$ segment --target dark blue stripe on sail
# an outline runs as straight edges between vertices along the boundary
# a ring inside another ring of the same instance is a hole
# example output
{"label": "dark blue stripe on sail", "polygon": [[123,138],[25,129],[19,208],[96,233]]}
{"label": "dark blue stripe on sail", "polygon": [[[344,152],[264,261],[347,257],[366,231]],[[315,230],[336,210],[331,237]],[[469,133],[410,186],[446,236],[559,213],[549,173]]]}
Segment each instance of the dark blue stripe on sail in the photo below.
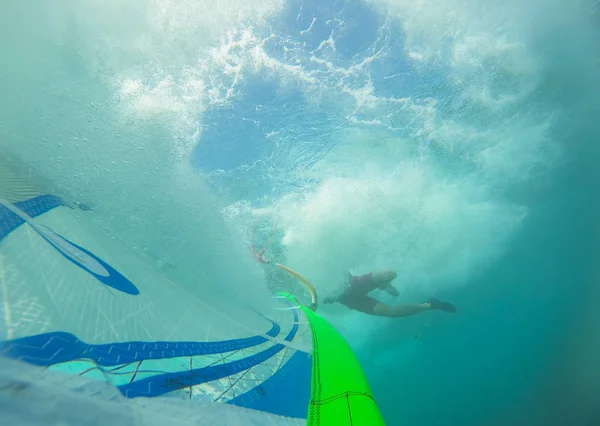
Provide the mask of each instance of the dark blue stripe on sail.
{"label": "dark blue stripe on sail", "polygon": [[[51,195],[42,195],[28,200],[14,203],[14,205],[32,217],[36,217],[51,210],[56,207],[65,205],[64,201],[59,197]],[[18,227],[26,222],[20,217],[3,205],[0,205],[0,241]]]}
{"label": "dark blue stripe on sail", "polygon": [[[59,246],[36,228],[34,228],[38,233],[44,239],[64,256],[68,260],[77,266],[83,269],[92,275],[102,283],[115,289],[131,295],[137,295],[141,292],[134,284],[118,271],[110,265],[86,249],[55,233],[55,235],[64,241],[67,245]],[[90,257],[100,264],[108,274],[107,276],[98,274],[79,258],[72,256],[78,251]],[[71,255],[66,255],[63,249],[68,248]]]}
{"label": "dark blue stripe on sail", "polygon": [[311,394],[312,364],[312,357],[300,351],[296,351],[286,364],[272,376],[261,384],[227,402],[238,406],[294,418],[306,418]]}
{"label": "dark blue stripe on sail", "polygon": [[[249,369],[267,360],[286,347],[282,344],[277,344],[265,350],[249,357],[223,364],[185,371],[161,374],[136,381],[125,385],[119,386],[119,390],[127,397],[131,398],[140,397],[156,397],[177,390],[220,379]],[[285,340],[292,341],[296,334],[299,326],[295,323],[291,330]],[[294,317],[296,323],[298,317],[297,313],[294,310]]]}
{"label": "dark blue stripe on sail", "polygon": [[[256,336],[248,338],[211,342],[125,342],[97,345],[91,345],[82,341],[72,334],[64,332],[53,332],[0,342],[0,354],[36,365],[45,366],[81,359],[89,359],[99,365],[106,366],[117,365],[152,359],[162,359],[187,356],[195,356],[228,352],[247,348],[262,344],[268,340],[265,336]],[[272,321],[272,327],[266,334],[271,337],[277,337],[280,332],[280,326]]]}
{"label": "dark blue stripe on sail", "polygon": [[[72,263],[88,272],[101,282],[115,289],[131,295],[137,295],[140,293],[137,287],[123,275],[107,263],[86,249],[76,244],[46,228],[37,226],[33,228],[43,238]],[[52,209],[65,204],[61,198],[51,195],[43,195],[31,199],[15,203],[14,205],[31,217],[35,217],[47,212]],[[0,204],[0,241],[7,235],[15,229],[25,223],[25,220],[20,217],[4,206]],[[96,273],[86,262],[86,256],[92,259],[101,265],[106,275]],[[44,229],[54,235],[55,241],[54,241],[44,234]]]}

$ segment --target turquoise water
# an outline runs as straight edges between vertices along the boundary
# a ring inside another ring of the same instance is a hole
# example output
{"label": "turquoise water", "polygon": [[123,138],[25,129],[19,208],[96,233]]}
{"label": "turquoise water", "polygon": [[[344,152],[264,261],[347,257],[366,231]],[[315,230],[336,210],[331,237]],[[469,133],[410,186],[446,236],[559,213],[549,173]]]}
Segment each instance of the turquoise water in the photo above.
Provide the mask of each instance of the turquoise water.
{"label": "turquoise water", "polygon": [[[273,1],[215,2],[166,0],[98,1],[15,2],[1,6],[0,142],[47,176],[59,194],[92,207],[97,224],[122,245],[148,259],[194,294],[256,294],[264,285],[261,271],[249,257],[250,229],[257,221],[264,241],[277,221],[286,262],[312,280],[322,296],[335,292],[346,270],[361,274],[377,268],[396,268],[401,301],[416,302],[435,294],[458,305],[458,315],[427,314],[396,320],[367,317],[335,305],[320,310],[345,336],[359,355],[388,425],[429,425],[562,424],[592,421],[599,394],[598,337],[594,322],[597,191],[598,89],[600,33],[598,3],[591,1],[459,1]],[[397,303],[392,297],[376,294],[382,301]]]}

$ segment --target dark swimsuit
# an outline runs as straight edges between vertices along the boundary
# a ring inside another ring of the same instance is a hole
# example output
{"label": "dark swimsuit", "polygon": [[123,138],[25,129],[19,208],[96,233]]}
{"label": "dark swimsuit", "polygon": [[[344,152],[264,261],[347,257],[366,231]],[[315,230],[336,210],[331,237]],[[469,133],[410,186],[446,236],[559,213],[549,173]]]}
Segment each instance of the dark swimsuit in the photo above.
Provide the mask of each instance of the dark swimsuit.
{"label": "dark swimsuit", "polygon": [[373,314],[374,307],[379,303],[377,300],[369,296],[368,293],[378,288],[378,285],[374,282],[372,277],[373,273],[369,273],[361,276],[352,276],[349,282],[348,288],[344,292],[338,299],[338,302],[352,309],[369,314]]}

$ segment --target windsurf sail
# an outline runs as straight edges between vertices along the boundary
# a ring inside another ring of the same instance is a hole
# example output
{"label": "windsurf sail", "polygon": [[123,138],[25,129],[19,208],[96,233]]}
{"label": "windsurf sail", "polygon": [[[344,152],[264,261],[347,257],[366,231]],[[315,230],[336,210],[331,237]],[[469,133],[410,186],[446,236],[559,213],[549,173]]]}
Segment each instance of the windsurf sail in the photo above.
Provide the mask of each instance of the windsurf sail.
{"label": "windsurf sail", "polygon": [[252,307],[236,306],[235,310],[218,300],[203,301],[99,231],[91,219],[92,211],[74,210],[60,197],[35,180],[19,160],[8,154],[0,156],[0,358],[0,424],[100,424],[156,424],[175,421],[179,424],[377,425],[384,424],[363,371],[348,344],[318,312],[316,292],[305,277],[287,266],[281,268],[309,284],[313,297],[310,306],[304,306],[292,295],[282,293],[264,305],[260,313]]}

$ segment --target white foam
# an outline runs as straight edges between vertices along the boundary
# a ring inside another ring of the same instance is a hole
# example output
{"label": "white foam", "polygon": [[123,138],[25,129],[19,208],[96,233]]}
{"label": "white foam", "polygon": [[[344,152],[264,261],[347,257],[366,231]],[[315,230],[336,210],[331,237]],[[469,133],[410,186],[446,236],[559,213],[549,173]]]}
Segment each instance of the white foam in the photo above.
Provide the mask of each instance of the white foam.
{"label": "white foam", "polygon": [[335,275],[346,269],[356,273],[365,273],[376,268],[393,268],[401,272],[398,280],[401,286],[450,286],[462,283],[483,266],[494,260],[524,215],[523,209],[482,200],[472,200],[473,190],[468,183],[441,183],[433,172],[417,164],[404,163],[388,177],[376,176],[373,171],[359,172],[352,178],[328,178],[312,193],[296,199],[288,198],[280,205],[280,222],[286,231],[284,242],[288,246],[290,260],[301,270],[309,270],[321,287],[331,285]]}

